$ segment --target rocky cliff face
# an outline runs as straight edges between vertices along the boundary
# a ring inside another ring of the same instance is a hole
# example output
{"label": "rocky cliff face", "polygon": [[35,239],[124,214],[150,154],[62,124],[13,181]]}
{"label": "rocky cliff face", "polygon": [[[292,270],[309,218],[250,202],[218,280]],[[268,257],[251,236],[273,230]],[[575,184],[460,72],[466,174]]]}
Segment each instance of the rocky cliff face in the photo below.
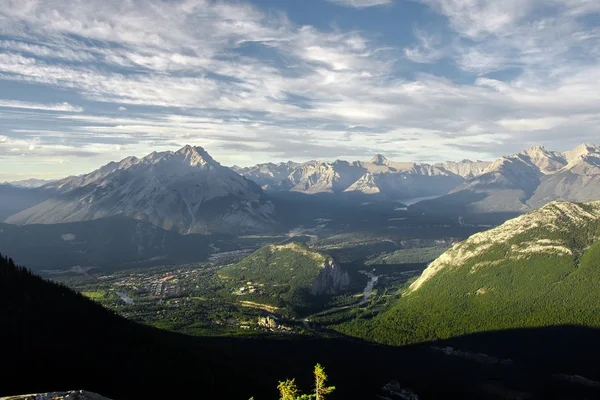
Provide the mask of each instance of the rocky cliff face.
{"label": "rocky cliff face", "polygon": [[350,278],[347,272],[337,265],[333,260],[329,259],[323,264],[322,269],[311,289],[311,294],[316,295],[332,295],[337,294],[346,290],[350,283]]}
{"label": "rocky cliff face", "polygon": [[532,208],[539,207],[551,201],[558,199],[572,201],[591,201],[600,199],[600,150],[587,148],[591,152],[578,155],[578,157],[570,158],[571,161],[558,171],[552,174],[543,177],[538,188],[527,202],[527,205]]}

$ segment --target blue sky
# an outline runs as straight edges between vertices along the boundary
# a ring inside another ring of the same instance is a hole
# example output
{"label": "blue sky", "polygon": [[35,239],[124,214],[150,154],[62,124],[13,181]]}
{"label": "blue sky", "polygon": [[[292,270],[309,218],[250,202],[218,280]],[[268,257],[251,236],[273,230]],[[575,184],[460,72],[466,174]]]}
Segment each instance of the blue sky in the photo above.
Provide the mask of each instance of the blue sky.
{"label": "blue sky", "polygon": [[223,165],[248,165],[268,161],[323,159],[366,159],[378,152],[396,160],[431,161],[496,158],[538,143],[555,150],[566,150],[584,142],[597,142],[600,118],[600,1],[592,0],[296,0],[214,1],[200,0],[3,0],[0,10],[0,181],[33,177],[53,178],[86,172],[112,160],[164,150],[174,150],[186,144],[203,146]]}

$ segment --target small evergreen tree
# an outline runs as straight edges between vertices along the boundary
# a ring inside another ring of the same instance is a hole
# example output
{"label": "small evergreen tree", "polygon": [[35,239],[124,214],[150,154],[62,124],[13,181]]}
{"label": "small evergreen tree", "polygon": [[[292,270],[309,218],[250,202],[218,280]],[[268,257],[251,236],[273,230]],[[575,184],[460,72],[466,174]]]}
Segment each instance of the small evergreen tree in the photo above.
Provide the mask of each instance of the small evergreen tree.
{"label": "small evergreen tree", "polygon": [[326,382],[328,378],[323,367],[318,363],[317,363],[314,369],[315,383],[315,389],[314,396],[315,400],[325,400],[325,397],[331,393],[335,390],[335,386],[327,386]]}
{"label": "small evergreen tree", "polygon": [[295,379],[288,379],[285,381],[280,381],[278,385],[278,389],[280,393],[280,400],[325,400],[327,396],[335,390],[335,386],[327,386],[326,382],[328,378],[323,367],[317,363],[314,369],[315,386],[314,393],[309,395],[301,394],[295,382]]}
{"label": "small evergreen tree", "polygon": [[280,400],[296,400],[300,398],[299,394],[299,390],[295,382],[295,379],[288,380],[279,382],[278,389],[280,393]]}

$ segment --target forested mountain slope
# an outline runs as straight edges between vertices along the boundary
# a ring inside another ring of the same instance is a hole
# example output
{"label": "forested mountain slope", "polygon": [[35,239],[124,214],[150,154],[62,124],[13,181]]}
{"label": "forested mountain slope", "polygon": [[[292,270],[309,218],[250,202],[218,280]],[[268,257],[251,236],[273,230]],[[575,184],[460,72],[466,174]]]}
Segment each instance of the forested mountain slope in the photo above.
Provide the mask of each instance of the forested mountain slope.
{"label": "forested mountain slope", "polygon": [[600,284],[600,202],[583,203],[553,202],[540,209],[511,220],[494,229],[476,234],[453,247],[433,262],[387,311],[371,320],[360,320],[345,332],[356,332],[363,337],[370,335],[374,340],[390,344],[412,343],[491,330],[571,324],[600,327],[597,298]]}

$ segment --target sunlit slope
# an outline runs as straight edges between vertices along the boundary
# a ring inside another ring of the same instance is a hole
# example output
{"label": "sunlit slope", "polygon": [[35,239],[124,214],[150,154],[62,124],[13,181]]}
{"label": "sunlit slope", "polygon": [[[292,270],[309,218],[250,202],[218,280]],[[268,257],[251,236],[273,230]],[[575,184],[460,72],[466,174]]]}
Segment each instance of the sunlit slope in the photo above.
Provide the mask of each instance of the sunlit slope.
{"label": "sunlit slope", "polygon": [[584,203],[554,202],[540,209],[509,221],[495,229],[477,234],[453,247],[433,262],[388,310],[371,320],[359,320],[340,328],[344,331],[385,343],[402,344],[489,330],[569,324],[600,326],[597,297],[600,289],[600,202]]}

